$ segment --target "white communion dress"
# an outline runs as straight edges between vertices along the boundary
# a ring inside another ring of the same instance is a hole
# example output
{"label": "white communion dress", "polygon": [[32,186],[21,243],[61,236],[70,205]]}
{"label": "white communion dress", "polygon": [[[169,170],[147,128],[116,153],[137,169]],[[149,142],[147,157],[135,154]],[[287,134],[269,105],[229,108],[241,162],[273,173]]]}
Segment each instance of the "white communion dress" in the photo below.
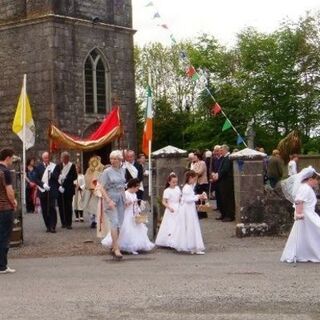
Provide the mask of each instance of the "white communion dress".
{"label": "white communion dress", "polygon": [[194,194],[193,185],[185,184],[182,190],[182,194],[181,203],[178,212],[176,227],[171,238],[170,246],[178,251],[197,253],[202,251],[205,249],[202,237],[198,215],[196,209],[195,201],[198,201],[199,196]]}
{"label": "white communion dress", "polygon": [[[120,230],[118,242],[120,250],[131,253],[135,253],[139,251],[149,251],[153,249],[155,245],[150,241],[147,234],[148,230],[144,223],[136,223],[134,217],[135,215],[139,214],[140,210],[138,203],[137,197],[136,193],[132,193],[126,190],[125,194],[127,203],[130,203],[125,210],[123,223]],[[110,233],[101,241],[103,246],[110,247],[110,249],[112,245],[112,241]]]}
{"label": "white communion dress", "polygon": [[168,208],[165,209],[161,224],[158,232],[157,237],[155,242],[157,246],[169,247],[170,245],[171,238],[176,227],[178,213],[179,203],[180,205],[181,191],[177,185],[174,189],[169,187],[164,190],[163,197],[167,202],[168,206],[174,210],[172,213]]}
{"label": "white communion dress", "polygon": [[315,211],[315,208],[317,201],[316,195],[311,186],[306,183],[302,183],[295,196],[295,201],[303,201],[303,212],[304,218],[299,220],[295,220],[280,260],[283,262],[291,263],[296,261],[299,262],[320,262],[320,218]]}

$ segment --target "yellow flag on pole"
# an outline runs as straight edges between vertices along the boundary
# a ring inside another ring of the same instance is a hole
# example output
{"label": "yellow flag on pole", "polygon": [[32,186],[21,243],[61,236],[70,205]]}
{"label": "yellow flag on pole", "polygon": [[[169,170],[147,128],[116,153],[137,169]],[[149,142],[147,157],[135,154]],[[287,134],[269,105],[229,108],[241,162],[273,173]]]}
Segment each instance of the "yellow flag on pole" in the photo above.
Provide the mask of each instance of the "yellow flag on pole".
{"label": "yellow flag on pole", "polygon": [[12,127],[13,132],[18,135],[24,144],[26,150],[34,146],[35,142],[35,127],[34,122],[32,117],[32,113],[29,100],[26,91],[26,79],[25,77],[23,84],[16,111]]}

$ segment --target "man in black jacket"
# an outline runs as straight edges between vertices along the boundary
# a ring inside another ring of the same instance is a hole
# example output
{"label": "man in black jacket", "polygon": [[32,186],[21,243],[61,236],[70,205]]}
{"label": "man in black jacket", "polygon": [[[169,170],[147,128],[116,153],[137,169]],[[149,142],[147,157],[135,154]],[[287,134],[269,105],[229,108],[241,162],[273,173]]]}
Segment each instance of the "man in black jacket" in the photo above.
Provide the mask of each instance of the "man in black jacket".
{"label": "man in black jacket", "polygon": [[54,163],[50,162],[50,157],[48,152],[44,152],[42,155],[42,160],[35,169],[35,173],[34,180],[38,187],[38,194],[40,201],[42,213],[47,232],[55,233],[56,231],[57,216],[56,209],[56,200],[58,196],[58,186],[59,169]]}
{"label": "man in black jacket", "polygon": [[72,229],[72,218],[73,212],[72,205],[73,197],[75,193],[75,187],[74,182],[77,178],[77,174],[75,164],[70,162],[70,156],[68,152],[62,152],[60,158],[62,162],[58,165],[59,169],[59,179],[58,177],[59,187],[58,204],[61,223],[63,228]]}
{"label": "man in black jacket", "polygon": [[125,160],[126,160],[124,165],[126,169],[125,176],[127,184],[131,179],[135,178],[139,180],[140,186],[139,191],[138,189],[137,196],[138,200],[142,200],[143,198],[143,187],[142,183],[143,179],[143,166],[136,161],[135,159],[135,155],[134,151],[130,150],[128,150],[125,155]]}
{"label": "man in black jacket", "polygon": [[221,215],[220,219],[224,222],[234,221],[235,215],[235,207],[234,196],[233,173],[233,166],[232,162],[229,157],[229,147],[226,145],[221,145],[221,154],[222,156],[220,166],[218,172],[215,176],[215,180],[218,182],[216,186],[218,190],[220,199],[220,209]]}

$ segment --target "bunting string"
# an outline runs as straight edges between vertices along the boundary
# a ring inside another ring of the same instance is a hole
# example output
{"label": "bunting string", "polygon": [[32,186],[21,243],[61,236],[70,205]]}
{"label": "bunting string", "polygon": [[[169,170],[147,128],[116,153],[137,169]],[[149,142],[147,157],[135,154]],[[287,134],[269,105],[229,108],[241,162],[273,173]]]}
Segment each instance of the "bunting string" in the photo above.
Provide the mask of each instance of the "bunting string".
{"label": "bunting string", "polygon": [[[247,144],[238,131],[227,116],[223,109],[218,103],[212,93],[207,84],[208,82],[205,74],[202,70],[198,71],[196,69],[192,64],[186,52],[182,51],[180,53],[180,59],[186,71],[186,76],[196,83],[200,81],[203,86],[203,88],[208,94],[214,103],[211,111],[214,117],[221,113],[225,117],[225,121],[222,128],[222,132],[232,129],[236,133],[237,137],[236,141],[237,145],[244,144],[247,148]],[[162,18],[153,1],[148,1],[145,6],[152,9],[152,19],[156,21],[158,26],[170,33],[169,36],[173,45],[177,43],[177,42],[167,23],[163,22]]]}

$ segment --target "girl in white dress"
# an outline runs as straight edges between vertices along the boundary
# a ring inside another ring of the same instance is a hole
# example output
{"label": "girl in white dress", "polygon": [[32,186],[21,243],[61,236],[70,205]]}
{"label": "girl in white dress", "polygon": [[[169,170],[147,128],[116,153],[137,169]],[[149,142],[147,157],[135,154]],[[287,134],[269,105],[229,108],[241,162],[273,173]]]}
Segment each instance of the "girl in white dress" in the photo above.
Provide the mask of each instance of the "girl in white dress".
{"label": "girl in white dress", "polygon": [[[138,179],[132,179],[128,182],[127,187],[128,188],[125,192],[125,202],[126,206],[124,215],[124,219],[120,231],[118,241],[119,246],[121,251],[128,252],[134,254],[138,254],[138,251],[149,251],[153,249],[155,245],[150,241],[147,234],[148,230],[144,223],[135,223],[135,216],[141,212],[138,201],[136,193],[139,189],[140,183]],[[104,246],[111,247],[111,237],[109,233],[106,238],[101,241]]]}
{"label": "girl in white dress", "polygon": [[162,202],[166,209],[165,210],[159,230],[157,236],[155,243],[159,246],[166,247],[170,247],[170,240],[173,233],[176,227],[176,223],[178,214],[178,210],[181,196],[181,189],[177,186],[178,182],[177,176],[172,172],[167,179],[166,189],[164,190]]}
{"label": "girl in white dress", "polygon": [[313,189],[319,184],[319,174],[311,167],[309,167],[304,169],[299,173],[287,179],[292,185],[289,189],[289,193],[291,200],[286,194],[286,190],[284,190],[288,184],[288,182],[281,183],[285,196],[294,203],[295,213],[295,221],[280,260],[283,262],[293,263],[291,262],[305,262],[309,261],[314,262],[320,262],[320,218],[315,211],[317,200],[315,193]]}
{"label": "girl in white dress", "polygon": [[179,208],[178,213],[176,228],[173,233],[172,238],[169,245],[178,251],[189,252],[192,254],[204,254],[204,249],[205,249],[200,228],[199,219],[197,214],[195,202],[200,199],[204,200],[208,198],[205,193],[197,196],[194,192],[193,187],[197,179],[197,175],[194,171],[190,170],[186,174],[185,184],[182,190],[182,194],[181,203]]}

